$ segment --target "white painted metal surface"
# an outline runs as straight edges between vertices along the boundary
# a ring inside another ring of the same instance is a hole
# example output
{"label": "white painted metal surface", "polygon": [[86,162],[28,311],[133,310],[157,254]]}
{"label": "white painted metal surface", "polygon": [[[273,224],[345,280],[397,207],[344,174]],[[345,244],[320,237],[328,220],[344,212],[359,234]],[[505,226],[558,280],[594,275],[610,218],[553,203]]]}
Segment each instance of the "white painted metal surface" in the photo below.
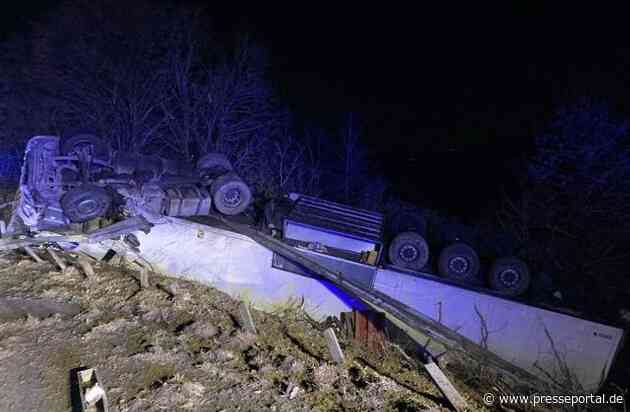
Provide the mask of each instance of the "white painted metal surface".
{"label": "white painted metal surface", "polygon": [[563,383],[567,377],[563,369],[565,365],[584,391],[596,391],[608,373],[623,335],[623,330],[602,324],[459,287],[428,278],[414,276],[387,269],[378,269],[374,284],[374,288],[414,308],[517,366],[548,381],[550,376]]}
{"label": "white painted metal surface", "polygon": [[[322,319],[330,315],[338,316],[340,312],[352,310],[351,302],[336,287],[328,282],[294,274],[283,270],[272,268],[272,259],[273,253],[247,237],[228,231],[176,218],[167,218],[168,223],[155,225],[148,234],[141,232],[133,232],[140,242],[140,253],[144,259],[150,263],[154,270],[170,276],[189,278],[212,286],[237,298],[251,301],[255,307],[270,310],[291,300],[296,301],[305,298],[305,308],[311,316]],[[110,242],[103,242],[99,245],[85,245],[80,248],[94,256],[102,256],[109,247]]]}

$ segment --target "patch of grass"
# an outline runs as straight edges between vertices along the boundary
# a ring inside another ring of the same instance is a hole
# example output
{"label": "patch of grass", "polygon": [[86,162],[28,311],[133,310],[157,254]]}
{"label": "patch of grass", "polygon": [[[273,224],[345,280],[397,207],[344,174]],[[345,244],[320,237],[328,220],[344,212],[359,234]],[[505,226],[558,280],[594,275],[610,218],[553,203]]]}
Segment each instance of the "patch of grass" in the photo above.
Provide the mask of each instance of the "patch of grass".
{"label": "patch of grass", "polygon": [[170,364],[164,364],[150,363],[143,369],[140,377],[137,383],[144,389],[148,389],[157,385],[160,385],[175,375],[176,369],[174,365]]}
{"label": "patch of grass", "polygon": [[135,330],[127,334],[126,347],[126,353],[130,356],[140,353],[144,352],[150,344],[146,338],[147,334],[146,331],[139,329],[141,330]]}
{"label": "patch of grass", "polygon": [[324,412],[328,412],[339,411],[339,397],[337,393],[332,391],[317,391],[312,393],[311,401],[310,403],[314,410]]}
{"label": "patch of grass", "polygon": [[390,400],[385,406],[385,410],[393,412],[414,412],[425,409],[427,406],[419,402],[415,399],[411,397],[406,396]]}
{"label": "patch of grass", "polygon": [[58,351],[55,351],[50,354],[49,361],[52,370],[58,370],[65,374],[70,370],[77,367],[81,366],[81,358],[79,349],[77,347],[70,345],[61,347]]}
{"label": "patch of grass", "polygon": [[185,347],[188,352],[195,354],[202,352],[202,351],[211,349],[215,346],[207,339],[202,339],[196,336],[190,336],[185,343]]}

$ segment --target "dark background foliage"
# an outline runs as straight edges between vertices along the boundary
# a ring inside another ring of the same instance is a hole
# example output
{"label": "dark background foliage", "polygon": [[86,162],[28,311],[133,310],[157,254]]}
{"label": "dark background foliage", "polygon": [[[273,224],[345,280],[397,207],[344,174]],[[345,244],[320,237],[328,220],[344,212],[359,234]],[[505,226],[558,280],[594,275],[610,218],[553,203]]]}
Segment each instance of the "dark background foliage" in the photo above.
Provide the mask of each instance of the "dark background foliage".
{"label": "dark background foliage", "polygon": [[199,1],[177,2],[157,1],[71,0],[63,1],[25,1],[3,15],[0,50],[0,172],[2,179],[15,181],[25,141],[34,134],[69,135],[77,131],[93,130],[120,150],[159,154],[194,161],[209,151],[225,152],[260,197],[269,198],[291,191],[304,192],[398,216],[425,216],[434,224],[469,223],[476,239],[500,246],[500,229],[516,240],[518,254],[563,293],[563,304],[613,318],[628,298],[628,203],[630,160],[625,85],[628,79],[629,49],[615,19],[595,13],[546,8],[527,3],[484,9],[453,5],[443,10],[381,9],[301,6],[296,10],[240,5],[234,8]]}

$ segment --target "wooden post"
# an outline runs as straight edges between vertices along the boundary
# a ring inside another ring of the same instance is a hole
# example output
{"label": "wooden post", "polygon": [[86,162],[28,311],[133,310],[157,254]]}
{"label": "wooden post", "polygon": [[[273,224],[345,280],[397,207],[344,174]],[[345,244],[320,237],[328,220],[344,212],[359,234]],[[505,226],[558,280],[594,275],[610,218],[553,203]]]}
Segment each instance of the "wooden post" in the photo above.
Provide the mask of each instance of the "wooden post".
{"label": "wooden post", "polygon": [[23,248],[27,253],[30,257],[31,257],[38,263],[42,263],[45,261],[39,257],[33,250],[30,246],[24,246]]}
{"label": "wooden post", "polygon": [[427,363],[423,365],[425,369],[441,392],[444,395],[454,408],[458,412],[467,410],[467,405],[465,400],[455,388],[439,367],[431,360]]}
{"label": "wooden post", "polygon": [[354,338],[354,317],[353,312],[341,312],[340,315],[340,319],[341,323],[343,326],[344,332],[347,337],[347,338],[352,339]]}
{"label": "wooden post", "polygon": [[363,344],[367,344],[368,328],[367,319],[366,315],[364,311],[354,310],[354,321],[355,329],[354,338],[358,343]]}
{"label": "wooden post", "polygon": [[332,328],[329,328],[324,331],[324,335],[326,339],[328,348],[332,358],[336,363],[340,364],[344,362],[344,355],[341,349],[336,336]]}
{"label": "wooden post", "polygon": [[244,302],[239,303],[239,312],[241,324],[245,331],[255,334],[258,334],[250,311],[249,306]]}
{"label": "wooden post", "polygon": [[60,258],[54,250],[50,248],[47,248],[47,250],[50,255],[53,259],[59,268],[63,271],[65,271],[67,266],[64,261]]}
{"label": "wooden post", "polygon": [[383,332],[384,318],[384,314],[380,312],[374,311],[369,311],[367,314],[367,345],[370,350],[375,351],[382,351],[384,347],[385,337]]}
{"label": "wooden post", "polygon": [[86,257],[80,256],[78,259],[78,263],[81,267],[84,273],[89,280],[95,280],[95,273],[93,269],[91,264]]}
{"label": "wooden post", "polygon": [[354,337],[357,342],[363,345],[367,345],[370,350],[382,350],[385,340],[383,332],[384,315],[380,312],[370,310],[364,311],[354,310],[354,324],[355,330]]}
{"label": "wooden post", "polygon": [[149,273],[148,269],[143,267],[140,271],[140,286],[142,289],[146,289],[150,287],[149,277]]}
{"label": "wooden post", "polygon": [[6,225],[4,221],[2,220],[0,220],[0,237],[2,237],[6,232]]}

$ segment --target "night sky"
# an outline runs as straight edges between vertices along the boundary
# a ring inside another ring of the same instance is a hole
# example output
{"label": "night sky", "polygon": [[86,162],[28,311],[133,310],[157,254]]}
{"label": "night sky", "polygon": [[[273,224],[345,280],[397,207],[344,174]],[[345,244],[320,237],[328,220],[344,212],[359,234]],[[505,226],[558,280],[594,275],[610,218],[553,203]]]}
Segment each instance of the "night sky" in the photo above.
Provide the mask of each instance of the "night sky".
{"label": "night sky", "polygon": [[[509,6],[466,7],[453,3],[439,9],[433,8],[347,6],[317,3],[273,8],[240,4],[230,7],[218,2],[193,1],[189,4],[206,7],[208,29],[220,39],[245,30],[270,48],[273,79],[283,99],[301,119],[331,127],[339,124],[345,113],[354,112],[363,119],[365,141],[369,146],[374,169],[384,172],[408,200],[472,217],[494,208],[502,190],[514,187],[515,175],[521,170],[517,160],[530,153],[532,136],[544,129],[554,108],[584,95],[603,97],[622,113],[626,113],[626,85],[629,75],[630,51],[624,22],[610,17],[615,11],[576,10],[558,6],[554,10],[528,2],[511,2]],[[3,14],[4,35],[26,24],[29,18],[55,5],[55,1],[40,2],[26,1],[17,10]]]}
{"label": "night sky", "polygon": [[410,200],[472,218],[495,207],[502,190],[513,192],[515,177],[522,169],[518,160],[530,153],[532,137],[544,129],[556,107],[586,95],[604,98],[624,113],[630,56],[624,25],[592,10],[549,9],[522,2],[501,8],[463,8],[455,3],[440,9],[340,7],[296,9],[291,18],[263,9],[238,12],[241,24],[260,36],[271,47],[276,81],[286,98],[300,114],[328,121],[347,111],[357,111],[364,119],[365,133],[374,161]]}

